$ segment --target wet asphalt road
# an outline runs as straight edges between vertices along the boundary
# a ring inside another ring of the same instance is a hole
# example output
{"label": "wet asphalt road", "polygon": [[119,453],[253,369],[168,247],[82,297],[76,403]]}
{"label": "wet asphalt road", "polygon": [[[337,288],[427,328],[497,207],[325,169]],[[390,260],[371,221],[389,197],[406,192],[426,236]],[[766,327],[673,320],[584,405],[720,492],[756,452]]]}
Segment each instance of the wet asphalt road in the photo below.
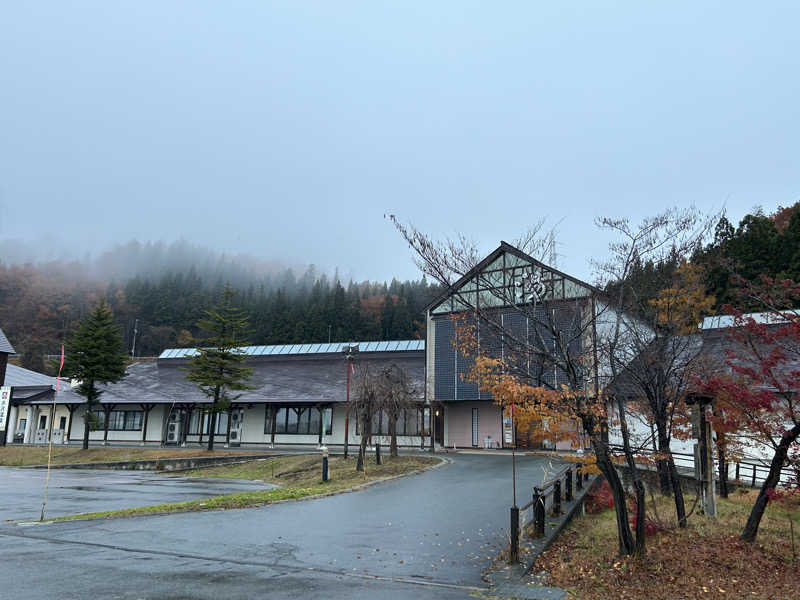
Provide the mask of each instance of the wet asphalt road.
{"label": "wet asphalt road", "polygon": [[[121,520],[76,522],[30,526],[0,525],[0,598],[144,598],[148,599],[351,598],[468,598],[476,588],[486,588],[480,576],[505,540],[511,494],[510,456],[450,454],[453,463],[417,476],[408,477],[357,492],[315,500],[278,504],[256,509],[170,515]],[[527,502],[532,486],[542,479],[550,463],[541,457],[517,457],[519,504]]]}
{"label": "wet asphalt road", "polygon": [[[197,499],[214,495],[275,487],[267,484],[238,480],[190,478],[178,475],[166,475],[142,471],[123,471],[52,469],[50,478],[46,516],[53,517],[74,514],[110,510]],[[0,521],[15,520],[38,520],[40,515],[46,474],[45,469],[27,469],[0,467]]]}

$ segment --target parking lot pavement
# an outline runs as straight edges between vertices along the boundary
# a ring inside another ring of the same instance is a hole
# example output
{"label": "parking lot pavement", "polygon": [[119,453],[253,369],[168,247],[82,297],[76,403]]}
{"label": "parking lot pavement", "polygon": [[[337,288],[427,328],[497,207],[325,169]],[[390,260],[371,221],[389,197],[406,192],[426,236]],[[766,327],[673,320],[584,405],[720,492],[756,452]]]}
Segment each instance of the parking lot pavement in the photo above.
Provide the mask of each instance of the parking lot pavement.
{"label": "parking lot pavement", "polygon": [[[30,527],[0,526],[0,571],[15,568],[22,574],[32,570],[27,566],[46,559],[55,571],[77,568],[87,576],[74,575],[69,586],[85,595],[106,596],[110,583],[89,575],[111,566],[115,576],[114,591],[119,598],[219,598],[282,597],[465,598],[475,589],[487,586],[481,576],[506,542],[511,494],[511,461],[508,455],[454,455],[449,455],[452,464],[415,476],[403,478],[353,493],[251,509],[52,524]],[[517,486],[520,504],[526,503],[532,487],[558,466],[545,457],[517,457]],[[50,580],[31,572],[25,582],[45,597],[56,591]],[[192,592],[182,595],[175,591],[183,585]],[[13,552],[17,547],[26,549],[20,556]]]}
{"label": "parking lot pavement", "polygon": [[[53,469],[51,473],[47,503],[47,517],[54,517],[72,514],[110,510],[189,500],[227,493],[274,487],[263,483],[235,480],[190,478],[178,475],[166,475],[141,471],[117,471]],[[45,469],[31,469],[0,467],[0,521],[38,519],[41,510],[46,474]]]}

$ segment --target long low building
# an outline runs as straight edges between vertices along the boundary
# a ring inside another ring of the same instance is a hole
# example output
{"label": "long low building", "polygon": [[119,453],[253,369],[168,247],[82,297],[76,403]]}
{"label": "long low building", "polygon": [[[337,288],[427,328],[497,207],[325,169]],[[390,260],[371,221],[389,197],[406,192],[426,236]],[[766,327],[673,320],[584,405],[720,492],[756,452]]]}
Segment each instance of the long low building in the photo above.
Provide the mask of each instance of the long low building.
{"label": "long low building", "polygon": [[[248,390],[238,393],[229,410],[218,415],[214,434],[216,443],[235,445],[308,444],[344,444],[346,428],[349,444],[360,442],[360,433],[352,413],[347,420],[348,378],[353,392],[355,379],[360,373],[374,373],[393,365],[405,371],[414,391],[413,406],[404,410],[397,424],[398,445],[418,447],[431,441],[431,406],[424,401],[425,345],[423,340],[244,347],[246,365],[252,369]],[[91,425],[90,442],[117,443],[182,445],[208,442],[208,399],[195,384],[186,380],[186,370],[195,349],[167,349],[156,361],[135,363],[129,366],[126,377],[118,383],[104,387],[100,403],[89,416]],[[10,364],[6,384],[11,387],[11,404],[8,414],[7,443],[45,443],[52,437],[57,444],[82,441],[86,414],[85,400],[63,382],[57,392],[54,379]],[[385,415],[378,414],[373,423],[373,441],[388,443],[388,423]],[[358,346],[356,361],[348,362],[343,353],[345,346]]]}

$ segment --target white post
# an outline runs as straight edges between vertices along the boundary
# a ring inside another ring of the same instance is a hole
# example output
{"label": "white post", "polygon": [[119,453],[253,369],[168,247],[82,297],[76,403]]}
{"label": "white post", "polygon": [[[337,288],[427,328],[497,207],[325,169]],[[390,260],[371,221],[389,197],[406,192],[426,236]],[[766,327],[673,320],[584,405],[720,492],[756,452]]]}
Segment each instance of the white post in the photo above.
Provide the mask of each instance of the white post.
{"label": "white post", "polygon": [[32,424],[35,417],[34,412],[34,407],[29,405],[26,409],[26,423],[23,440],[24,444],[31,444],[31,432],[33,428]]}
{"label": "white post", "polygon": [[13,405],[9,406],[9,411],[8,418],[6,424],[6,444],[12,444],[13,442],[16,429],[17,425],[17,406]]}

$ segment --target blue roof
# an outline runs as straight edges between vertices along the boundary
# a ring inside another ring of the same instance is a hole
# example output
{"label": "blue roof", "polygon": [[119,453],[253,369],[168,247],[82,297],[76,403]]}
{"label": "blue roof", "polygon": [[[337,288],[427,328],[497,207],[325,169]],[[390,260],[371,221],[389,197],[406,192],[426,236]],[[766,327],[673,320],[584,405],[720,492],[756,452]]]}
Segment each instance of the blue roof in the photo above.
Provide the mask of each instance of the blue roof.
{"label": "blue roof", "polygon": [[[390,352],[413,351],[425,351],[425,340],[403,340],[401,341],[374,341],[300,344],[249,346],[242,347],[238,349],[249,356],[298,355],[341,353],[343,346],[355,345],[359,347],[360,352]],[[175,348],[164,350],[158,359],[174,359],[191,357],[197,353],[197,348]]]}

